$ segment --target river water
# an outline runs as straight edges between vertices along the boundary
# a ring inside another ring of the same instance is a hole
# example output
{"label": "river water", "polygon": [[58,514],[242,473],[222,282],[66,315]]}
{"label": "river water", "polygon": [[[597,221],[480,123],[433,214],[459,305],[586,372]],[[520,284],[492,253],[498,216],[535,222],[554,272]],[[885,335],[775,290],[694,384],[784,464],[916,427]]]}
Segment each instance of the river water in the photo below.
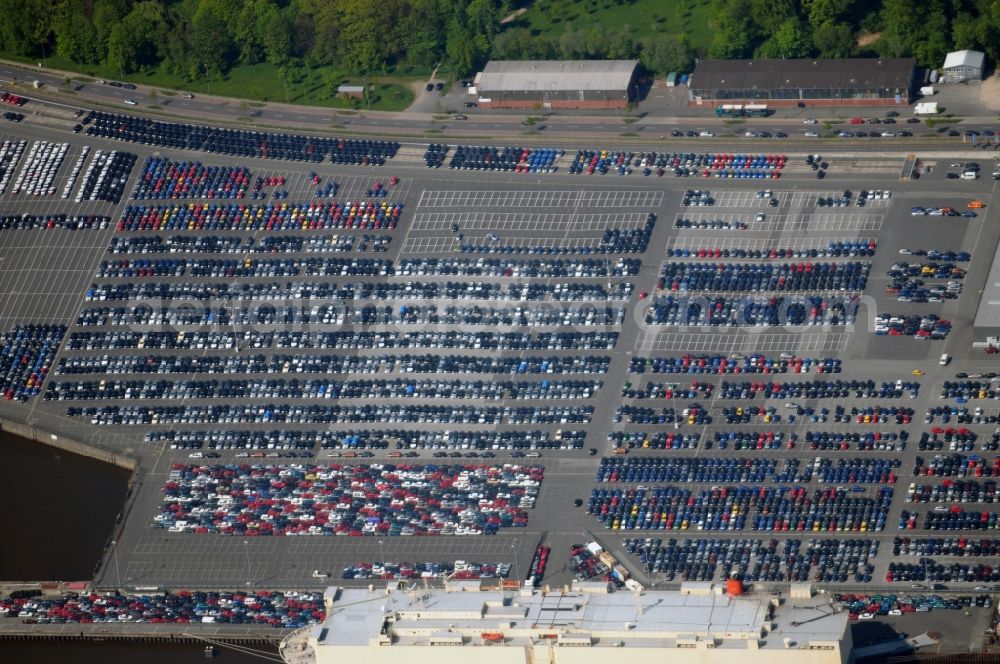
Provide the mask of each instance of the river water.
{"label": "river water", "polygon": [[[111,535],[117,516],[123,507],[128,489],[129,471],[0,432],[0,456],[3,460],[0,524],[4,544],[0,550],[0,581],[89,580]],[[0,661],[4,664],[99,664],[140,661],[144,664],[174,664],[215,661],[221,664],[248,664],[267,660],[220,646],[213,660],[204,657],[204,648],[195,644],[58,642],[0,642]],[[272,649],[268,658],[273,661],[276,650]]]}

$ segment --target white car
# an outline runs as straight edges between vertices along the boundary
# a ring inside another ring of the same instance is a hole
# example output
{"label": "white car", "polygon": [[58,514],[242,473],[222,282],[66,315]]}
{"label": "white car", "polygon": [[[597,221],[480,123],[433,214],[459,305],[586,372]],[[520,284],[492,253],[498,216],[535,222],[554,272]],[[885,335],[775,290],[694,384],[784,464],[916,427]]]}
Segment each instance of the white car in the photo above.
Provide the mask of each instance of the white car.
{"label": "white car", "polygon": [[810,118],[806,118],[803,122],[803,124],[812,125],[813,125],[817,124],[817,120],[815,118],[809,117]]}
{"label": "white car", "polygon": [[819,137],[819,133],[812,131],[806,131],[805,134],[806,137],[815,138]]}
{"label": "white car", "polygon": [[715,137],[714,133],[707,131],[702,131],[699,133],[699,137]]}
{"label": "white car", "polygon": [[747,130],[745,133],[745,137],[756,137],[758,136],[757,132],[751,130]]}

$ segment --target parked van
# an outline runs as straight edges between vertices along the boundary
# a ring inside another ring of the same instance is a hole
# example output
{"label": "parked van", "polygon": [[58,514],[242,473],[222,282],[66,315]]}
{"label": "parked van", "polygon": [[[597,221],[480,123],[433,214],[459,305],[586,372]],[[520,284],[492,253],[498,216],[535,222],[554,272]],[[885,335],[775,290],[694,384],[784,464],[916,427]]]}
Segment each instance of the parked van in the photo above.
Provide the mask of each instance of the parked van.
{"label": "parked van", "polygon": [[939,360],[939,364],[943,366],[949,364],[951,357],[947,354],[942,354]]}

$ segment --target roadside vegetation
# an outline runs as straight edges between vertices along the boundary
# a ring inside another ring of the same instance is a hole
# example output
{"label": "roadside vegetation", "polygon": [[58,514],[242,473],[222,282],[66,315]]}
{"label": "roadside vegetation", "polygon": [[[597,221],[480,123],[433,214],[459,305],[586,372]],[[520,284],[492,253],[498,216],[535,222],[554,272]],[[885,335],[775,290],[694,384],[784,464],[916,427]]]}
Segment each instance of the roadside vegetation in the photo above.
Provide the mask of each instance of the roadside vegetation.
{"label": "roadside vegetation", "polygon": [[[996,2],[977,0],[0,0],[0,56],[107,79],[121,79],[163,88],[216,93],[260,101],[278,101],[358,109],[400,109],[412,102],[413,90],[433,72],[446,81],[471,76],[490,59],[639,59],[649,73],[689,72],[696,58],[914,56],[923,66],[939,66],[948,50],[969,48],[985,50],[994,63],[1000,54],[1000,11]],[[361,100],[339,98],[335,89],[342,84],[367,85],[369,96]]]}

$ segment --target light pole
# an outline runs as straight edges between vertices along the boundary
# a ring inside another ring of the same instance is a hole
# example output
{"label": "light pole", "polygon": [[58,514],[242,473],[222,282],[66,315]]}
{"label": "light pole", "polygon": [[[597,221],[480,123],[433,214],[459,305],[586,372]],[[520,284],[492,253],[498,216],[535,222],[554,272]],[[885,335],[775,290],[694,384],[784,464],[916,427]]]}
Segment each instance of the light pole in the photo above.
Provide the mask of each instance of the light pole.
{"label": "light pole", "polygon": [[118,590],[120,592],[122,592],[122,582],[121,578],[118,558],[117,553],[117,541],[112,539],[111,543],[113,551],[113,556],[115,568]]}
{"label": "light pole", "polygon": [[384,541],[380,539],[378,543],[380,550],[380,565],[382,566],[383,570],[382,576],[385,577],[385,566],[384,545]]}
{"label": "light pole", "polygon": [[248,540],[243,540],[245,554],[246,558],[248,574],[248,579],[246,583],[248,588],[252,586],[252,574],[251,565],[248,546]]}
{"label": "light pole", "polygon": [[511,548],[513,552],[513,558],[514,576],[520,586],[521,581],[518,569],[517,550],[517,543],[516,541],[511,544]]}
{"label": "light pole", "polygon": [[205,72],[207,87],[208,85],[208,91],[210,96],[212,95],[211,86],[208,68],[206,64],[202,63],[201,67],[202,66]]}

